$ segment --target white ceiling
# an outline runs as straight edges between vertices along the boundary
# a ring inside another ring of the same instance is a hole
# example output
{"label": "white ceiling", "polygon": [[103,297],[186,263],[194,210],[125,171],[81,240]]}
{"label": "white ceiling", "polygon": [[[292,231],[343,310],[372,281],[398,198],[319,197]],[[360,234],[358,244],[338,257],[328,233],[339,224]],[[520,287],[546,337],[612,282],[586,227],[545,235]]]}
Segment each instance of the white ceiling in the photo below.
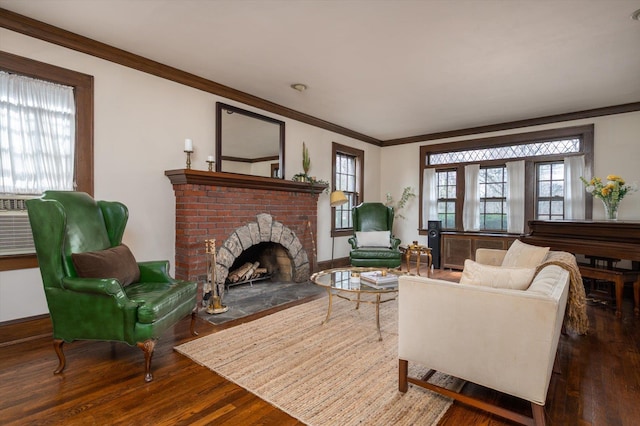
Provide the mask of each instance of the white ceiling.
{"label": "white ceiling", "polygon": [[[0,0],[1,7],[206,78],[380,140],[385,140],[585,110],[640,101],[640,23],[629,17],[640,5],[638,0],[324,0]],[[295,82],[307,84],[308,90],[301,93],[288,87]]]}

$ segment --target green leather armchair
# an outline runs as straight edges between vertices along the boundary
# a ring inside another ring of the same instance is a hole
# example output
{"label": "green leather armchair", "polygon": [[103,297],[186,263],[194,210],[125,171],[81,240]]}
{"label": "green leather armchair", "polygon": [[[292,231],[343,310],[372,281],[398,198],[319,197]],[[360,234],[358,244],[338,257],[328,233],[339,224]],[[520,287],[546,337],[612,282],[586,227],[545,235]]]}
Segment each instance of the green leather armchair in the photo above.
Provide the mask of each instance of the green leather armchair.
{"label": "green leather armchair", "polygon": [[[128,217],[128,210],[124,204],[117,202],[96,201],[86,193],[66,191],[48,191],[40,198],[27,201],[27,207],[47,302],[53,326],[54,348],[60,362],[54,374],[61,373],[65,366],[65,358],[62,348],[63,343],[78,340],[98,340],[127,343],[141,348],[145,357],[145,381],[152,381],[151,360],[156,341],[162,332],[173,326],[186,315],[191,314],[191,333],[195,335],[197,283],[175,280],[168,275],[169,261],[138,262],[139,279],[125,286],[116,278],[79,278],[72,257],[73,253],[105,253],[106,249],[120,246]],[[134,270],[136,262],[130,255]]]}
{"label": "green leather armchair", "polygon": [[[399,250],[400,240],[392,236],[392,229],[394,218],[394,209],[381,203],[362,203],[352,209],[354,236],[348,240],[352,248],[350,255],[351,265],[365,267],[381,267],[396,268],[401,266],[402,255]],[[377,237],[370,237],[371,233]],[[383,241],[379,241],[382,236]]]}

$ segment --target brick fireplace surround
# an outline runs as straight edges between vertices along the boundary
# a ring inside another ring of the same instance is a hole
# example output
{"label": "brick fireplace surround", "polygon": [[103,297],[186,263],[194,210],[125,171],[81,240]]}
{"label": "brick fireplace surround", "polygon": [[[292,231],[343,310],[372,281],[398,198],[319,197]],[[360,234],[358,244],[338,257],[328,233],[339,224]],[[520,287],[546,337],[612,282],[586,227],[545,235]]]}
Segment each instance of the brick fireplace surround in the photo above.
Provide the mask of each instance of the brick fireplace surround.
{"label": "brick fireplace surround", "polygon": [[217,252],[216,283],[220,289],[235,258],[250,245],[268,241],[282,244],[289,252],[294,269],[293,276],[296,282],[306,281],[314,270],[316,264],[317,206],[318,196],[326,187],[278,179],[220,172],[211,172],[186,169],[164,171],[173,185],[176,199],[175,275],[177,279],[205,282],[207,275],[207,264],[204,240],[215,239]]}

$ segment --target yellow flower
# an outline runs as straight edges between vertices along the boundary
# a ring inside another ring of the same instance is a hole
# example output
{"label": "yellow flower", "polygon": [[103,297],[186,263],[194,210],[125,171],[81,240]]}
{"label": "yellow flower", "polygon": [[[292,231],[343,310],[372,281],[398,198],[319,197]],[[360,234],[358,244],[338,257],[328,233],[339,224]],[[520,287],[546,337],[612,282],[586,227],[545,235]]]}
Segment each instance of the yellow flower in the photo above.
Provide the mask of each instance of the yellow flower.
{"label": "yellow flower", "polygon": [[625,181],[620,175],[611,174],[606,176],[606,181],[598,177],[593,177],[588,181],[582,177],[579,177],[585,186],[586,191],[596,198],[599,198],[606,202],[618,204],[628,193],[637,191],[636,185],[626,185]]}

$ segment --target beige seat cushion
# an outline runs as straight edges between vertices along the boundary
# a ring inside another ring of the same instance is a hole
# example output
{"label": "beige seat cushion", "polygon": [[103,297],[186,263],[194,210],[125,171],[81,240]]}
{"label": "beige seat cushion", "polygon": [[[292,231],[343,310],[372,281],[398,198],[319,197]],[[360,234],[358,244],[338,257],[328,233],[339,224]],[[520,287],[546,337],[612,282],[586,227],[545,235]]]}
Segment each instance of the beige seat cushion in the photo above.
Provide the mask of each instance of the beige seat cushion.
{"label": "beige seat cushion", "polygon": [[365,232],[361,231],[356,232],[356,236],[358,247],[390,247],[390,231],[369,231]]}
{"label": "beige seat cushion", "polygon": [[516,290],[524,290],[528,289],[533,279],[536,268],[530,268],[508,267],[488,265],[481,264],[469,259],[465,260],[464,269],[460,280],[460,284],[465,284],[485,286],[489,287]]}
{"label": "beige seat cushion", "polygon": [[542,247],[530,245],[517,240],[515,240],[508,250],[503,260],[502,265],[504,267],[515,267],[534,268],[541,264],[549,251],[550,247]]}

